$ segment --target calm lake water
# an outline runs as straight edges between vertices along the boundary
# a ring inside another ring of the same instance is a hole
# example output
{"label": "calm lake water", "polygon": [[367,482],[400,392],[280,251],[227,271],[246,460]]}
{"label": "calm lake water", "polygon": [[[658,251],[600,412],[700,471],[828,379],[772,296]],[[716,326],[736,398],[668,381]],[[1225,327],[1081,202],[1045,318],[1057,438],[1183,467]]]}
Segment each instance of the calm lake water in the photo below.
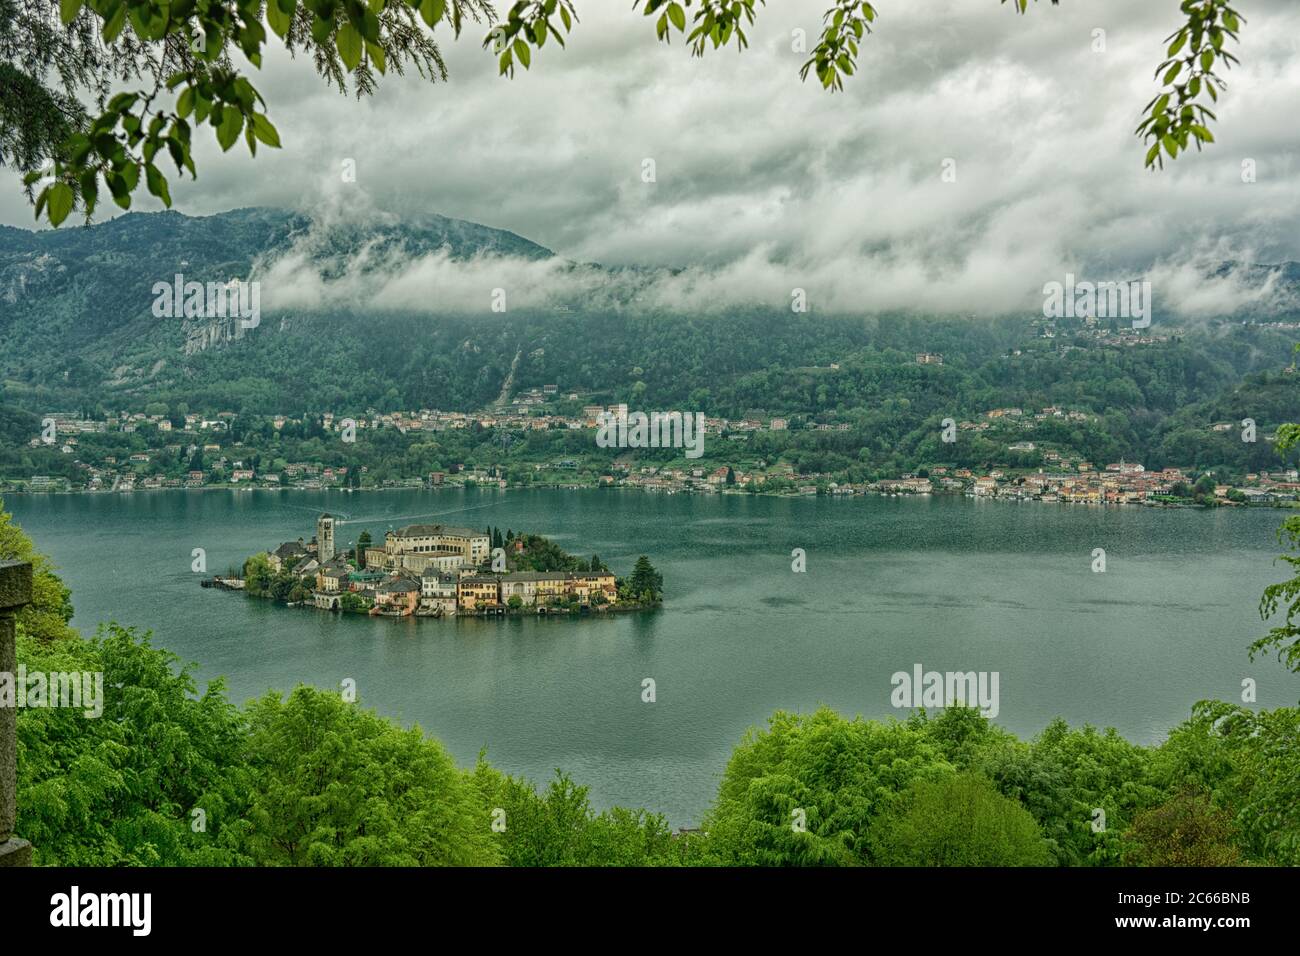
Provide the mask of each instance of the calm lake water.
{"label": "calm lake water", "polygon": [[[1281,510],[1184,511],[922,498],[797,499],[669,496],[617,491],[446,491],[381,493],[224,491],[11,497],[5,506],[65,574],[84,633],[107,620],[154,631],[155,642],[198,664],[202,680],[224,674],[236,701],[301,683],[333,688],[352,677],[364,704],[439,737],[465,766],[484,746],[495,765],[543,783],[560,767],[591,788],[594,803],[644,806],[665,813],[675,826],[696,825],[711,801],[729,753],[745,731],[778,709],[807,710],[824,703],[848,715],[906,716],[890,706],[891,674],[921,664],[927,669],[999,672],[1001,725],[1032,737],[1054,716],[1116,728],[1134,741],[1156,742],[1202,698],[1239,699],[1242,678],[1254,677],[1263,708],[1297,704],[1300,680],[1271,659],[1249,663],[1245,648],[1264,630],[1256,609],[1262,587],[1287,575],[1275,558]],[[423,521],[539,532],[574,553],[597,553],[620,575],[644,552],[665,576],[667,606],[655,613],[582,620],[376,620],[281,607],[198,586],[190,552],[204,547],[210,572],[222,573],[251,553],[312,532],[320,510],[354,518],[338,530],[340,545],[367,529],[379,541],[387,528]],[[807,550],[807,573],[791,572],[793,548]],[[1093,548],[1106,550],[1107,573],[1091,572]],[[642,680],[656,681],[657,701],[642,702]]]}

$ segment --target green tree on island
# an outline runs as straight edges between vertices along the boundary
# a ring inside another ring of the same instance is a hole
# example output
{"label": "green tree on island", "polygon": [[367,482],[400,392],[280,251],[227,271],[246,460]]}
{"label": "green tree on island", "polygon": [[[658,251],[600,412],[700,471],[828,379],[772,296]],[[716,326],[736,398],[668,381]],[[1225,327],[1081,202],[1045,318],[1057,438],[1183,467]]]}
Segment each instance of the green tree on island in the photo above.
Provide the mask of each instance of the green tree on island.
{"label": "green tree on island", "polygon": [[634,599],[648,603],[658,602],[662,598],[663,582],[662,575],[655,570],[653,566],[645,555],[641,555],[636,562],[633,572],[628,584],[628,588]]}

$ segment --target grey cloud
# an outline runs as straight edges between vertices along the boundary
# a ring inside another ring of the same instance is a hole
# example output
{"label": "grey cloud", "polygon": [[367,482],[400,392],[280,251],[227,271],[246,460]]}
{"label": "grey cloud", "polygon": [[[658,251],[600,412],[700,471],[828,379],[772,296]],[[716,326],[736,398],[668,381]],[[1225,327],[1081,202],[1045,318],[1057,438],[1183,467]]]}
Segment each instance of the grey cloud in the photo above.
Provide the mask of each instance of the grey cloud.
{"label": "grey cloud", "polygon": [[[1189,309],[1227,310],[1259,293],[1251,287],[1196,276],[1205,249],[1247,250],[1261,261],[1299,260],[1300,161],[1291,114],[1300,97],[1300,7],[1281,0],[1242,2],[1248,21],[1215,133],[1219,143],[1151,174],[1142,168],[1142,150],[1132,131],[1155,85],[1150,73],[1179,17],[1177,0],[1039,3],[1021,18],[995,0],[880,3],[876,32],[863,43],[858,74],[834,97],[797,79],[802,56],[790,49],[793,29],[815,35],[826,0],[781,0],[762,9],[747,52],[712,51],[701,60],[654,42],[652,23],[624,3],[578,3],[582,19],[564,52],[549,45],[512,81],[499,78],[474,29],[447,51],[452,78],[446,85],[389,77],[374,97],[360,102],[325,88],[305,61],[270,55],[258,80],[287,146],[252,159],[205,144],[199,154],[200,180],[172,189],[183,211],[200,214],[257,203],[370,215],[421,208],[512,230],[576,262],[671,267],[682,271],[615,280],[564,265],[439,259],[366,265],[347,281],[384,281],[373,301],[395,303],[437,281],[449,303],[481,298],[481,287],[512,284],[540,302],[604,294],[602,282],[633,283],[641,302],[702,309],[755,300],[788,303],[791,287],[805,287],[815,310],[846,311],[910,308],[964,313],[1038,307],[1042,284],[1070,272],[1102,278],[1149,274]],[[313,289],[306,260],[285,260],[277,276],[301,305],[320,295],[351,296],[350,288]],[[0,209],[5,221],[31,222],[10,189]],[[356,159],[358,183],[340,182],[342,159]],[[1241,183],[1241,160],[1256,159],[1258,182]],[[957,182],[940,182],[943,159],[956,160]],[[639,179],[644,158],[656,160],[657,183]],[[1106,53],[1091,51],[1093,29],[1106,30]]]}

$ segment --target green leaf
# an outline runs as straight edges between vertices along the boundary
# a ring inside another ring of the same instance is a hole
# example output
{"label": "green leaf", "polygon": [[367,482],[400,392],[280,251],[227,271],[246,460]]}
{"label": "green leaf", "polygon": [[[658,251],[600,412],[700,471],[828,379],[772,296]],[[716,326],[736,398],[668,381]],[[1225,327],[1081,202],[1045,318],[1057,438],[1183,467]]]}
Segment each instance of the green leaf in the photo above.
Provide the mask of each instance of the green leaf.
{"label": "green leaf", "polygon": [[228,151],[236,140],[243,126],[243,115],[234,106],[226,105],[223,110],[221,120],[217,130],[217,139],[223,151]]}
{"label": "green leaf", "polygon": [[318,44],[322,44],[326,43],[330,36],[333,26],[332,20],[326,20],[317,16],[313,20],[311,32],[313,38]]}
{"label": "green leaf", "polygon": [[382,47],[377,43],[366,41],[366,49],[369,57],[381,74],[386,73],[386,55]]}
{"label": "green leaf", "polygon": [[531,51],[527,43],[522,39],[516,38],[513,45],[514,52],[526,70],[530,65]]}
{"label": "green leaf", "polygon": [[125,1],[117,5],[113,13],[106,19],[101,31],[102,38],[106,43],[110,43],[117,38],[126,22],[127,9]]}
{"label": "green leaf", "polygon": [[269,146],[280,149],[281,143],[277,131],[264,114],[254,113],[251,128],[257,139]]}
{"label": "green leaf", "polygon": [[368,8],[363,11],[363,15],[360,21],[359,30],[364,40],[371,42],[378,42],[379,38],[379,22],[377,16]]}
{"label": "green leaf", "polygon": [[422,17],[428,26],[432,28],[438,23],[443,15],[445,8],[445,0],[422,0],[419,9]]}
{"label": "green leaf", "polygon": [[678,2],[671,2],[668,7],[667,11],[668,17],[679,32],[684,32],[685,22],[685,12]]}
{"label": "green leaf", "polygon": [[336,45],[343,63],[349,72],[355,69],[359,65],[362,55],[363,43],[361,35],[351,23],[347,23],[339,28],[336,38]]}
{"label": "green leaf", "polygon": [[171,208],[171,200],[166,179],[158,168],[151,163],[146,166],[146,178],[149,191],[162,200],[165,206]]}
{"label": "green leaf", "polygon": [[290,28],[296,6],[296,0],[292,4],[289,11],[282,10],[278,0],[273,0],[266,5],[268,23],[277,36],[284,38]]}
{"label": "green leaf", "polygon": [[78,15],[83,4],[83,0],[60,0],[60,13],[62,21],[65,25],[71,23]]}
{"label": "green leaf", "polygon": [[52,225],[57,226],[63,222],[72,210],[75,196],[71,187],[67,183],[60,182],[52,185],[47,191],[49,195],[47,206],[49,218]]}
{"label": "green leaf", "polygon": [[80,178],[80,186],[87,213],[92,212],[97,200],[98,193],[97,174],[95,170],[87,170]]}

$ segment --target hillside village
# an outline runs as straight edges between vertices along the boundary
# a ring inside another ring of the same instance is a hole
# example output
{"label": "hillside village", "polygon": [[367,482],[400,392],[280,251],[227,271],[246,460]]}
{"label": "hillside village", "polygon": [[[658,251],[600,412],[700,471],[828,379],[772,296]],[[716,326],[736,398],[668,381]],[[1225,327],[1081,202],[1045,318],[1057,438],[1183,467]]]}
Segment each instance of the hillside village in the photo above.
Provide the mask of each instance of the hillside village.
{"label": "hillside village", "polygon": [[[311,541],[288,541],[245,562],[241,577],[218,577],[207,583],[300,606],[394,617],[417,616],[442,617],[530,612],[541,614],[634,609],[657,605],[662,597],[662,579],[643,556],[628,581],[620,580],[595,556],[588,562],[568,556],[539,536],[478,530],[435,524],[415,524],[387,532],[382,546],[369,546],[363,536],[353,548],[336,547],[338,518],[322,513]],[[573,570],[509,570],[539,556],[542,564],[572,564]],[[495,533],[500,546],[492,548]]]}
{"label": "hillside village", "polygon": [[[756,433],[847,432],[851,425],[800,418],[703,418],[707,454],[706,461],[641,462],[633,450],[600,464],[572,456],[530,462],[526,484],[565,487],[623,487],[670,493],[741,492],[794,495],[836,495],[953,493],[982,498],[1007,498],[1090,504],[1170,504],[1181,498],[1201,504],[1276,504],[1296,502],[1300,484],[1296,469],[1249,472],[1230,483],[1175,466],[1148,471],[1138,462],[1093,463],[1032,438],[1034,430],[1045,423],[1085,423],[1097,417],[1081,411],[1051,406],[1040,409],[996,408],[955,423],[957,436],[1001,435],[1007,459],[1038,462],[1037,467],[1002,466],[981,470],[935,465],[867,482],[837,481],[833,474],[798,471],[793,465],[746,454],[745,440]],[[175,420],[164,415],[126,412],[99,421],[54,414],[55,447],[74,461],[83,481],[40,475],[0,482],[0,490],[120,492],[174,488],[291,488],[307,490],[469,486],[506,488],[520,483],[518,467],[509,479],[503,467],[450,461],[443,470],[371,481],[367,466],[314,461],[254,462],[254,450],[241,441],[229,441],[233,411],[206,416],[188,413]],[[575,414],[549,410],[559,391],[556,385],[522,391],[508,407],[477,412],[426,410],[385,413],[372,411],[349,421],[359,434],[391,432],[416,442],[424,435],[484,433],[501,437],[500,461],[514,437],[531,432],[594,432],[601,415],[627,415],[627,404],[588,404]],[[158,436],[159,444],[131,454],[84,461],[79,452],[85,436],[146,433]],[[325,412],[318,421],[325,435],[340,435],[345,419]],[[305,419],[276,415],[266,422],[277,434],[287,426],[303,426]],[[1232,432],[1238,423],[1216,422],[1205,426],[1209,432]],[[917,364],[942,364],[942,356],[922,352]],[[1276,435],[1261,431],[1259,440],[1272,443]],[[33,437],[32,447],[51,443]],[[571,392],[566,399],[571,404],[580,398]]]}

